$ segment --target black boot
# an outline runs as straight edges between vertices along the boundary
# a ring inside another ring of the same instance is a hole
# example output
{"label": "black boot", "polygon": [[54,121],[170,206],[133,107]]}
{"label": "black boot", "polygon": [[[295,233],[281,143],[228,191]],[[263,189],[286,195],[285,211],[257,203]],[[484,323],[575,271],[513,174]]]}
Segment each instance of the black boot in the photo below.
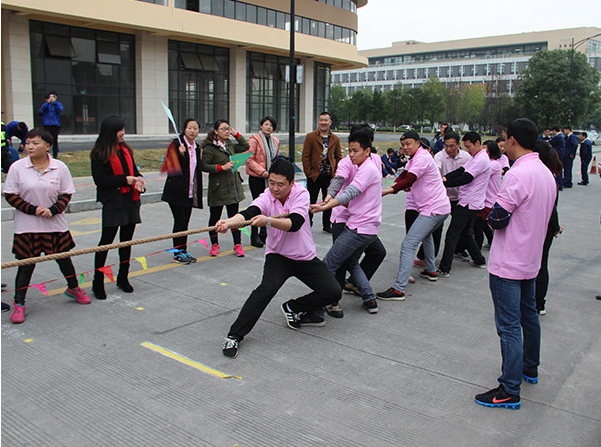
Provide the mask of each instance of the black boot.
{"label": "black boot", "polygon": [[96,299],[101,300],[106,300],[107,296],[104,287],[104,273],[96,271],[94,277],[93,281],[92,290],[94,294]]}
{"label": "black boot", "polygon": [[251,227],[251,245],[258,248],[263,248],[264,244],[259,235],[259,232],[257,227]]}
{"label": "black boot", "polygon": [[129,264],[121,264],[117,278],[116,285],[126,293],[133,293],[134,289],[129,282],[128,279]]}
{"label": "black boot", "polygon": [[267,238],[267,231],[266,227],[261,227],[259,231],[260,231],[259,237],[262,242],[265,243]]}

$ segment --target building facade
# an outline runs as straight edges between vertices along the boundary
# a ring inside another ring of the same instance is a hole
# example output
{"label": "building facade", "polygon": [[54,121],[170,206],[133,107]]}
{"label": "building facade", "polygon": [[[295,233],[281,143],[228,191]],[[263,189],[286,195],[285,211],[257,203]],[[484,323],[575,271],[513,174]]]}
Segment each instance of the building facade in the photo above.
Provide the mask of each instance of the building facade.
{"label": "building facade", "polygon": [[[273,115],[279,123],[279,130],[288,130],[288,85],[286,81],[286,66],[289,62],[290,18],[289,1],[265,0],[246,1],[228,0],[65,0],[50,3],[46,0],[7,0],[2,2],[2,108],[4,121],[18,120],[39,125],[38,111],[48,91],[55,91],[64,107],[61,134],[96,134],[103,118],[114,113],[125,118],[128,134],[163,135],[171,132],[161,102],[169,105],[179,126],[188,117],[197,118],[206,131],[216,119],[225,118],[240,132],[252,132],[258,129],[260,119],[266,115]],[[297,131],[307,132],[315,128],[318,112],[328,107],[331,70],[358,68],[366,65],[368,59],[359,55],[356,48],[357,8],[366,5],[368,0],[296,0],[295,41],[297,63],[303,66],[303,81],[296,85]]]}
{"label": "building facade", "polygon": [[601,37],[596,37],[578,44],[581,40],[597,35],[601,35],[601,28],[582,27],[560,30],[528,33],[431,43],[411,41],[393,42],[392,47],[362,51],[360,55],[367,57],[370,63],[366,68],[336,71],[332,75],[332,81],[345,87],[348,95],[352,95],[356,90],[367,87],[373,90],[385,91],[393,89],[399,83],[408,88],[419,87],[432,76],[437,76],[442,83],[452,87],[473,84],[487,84],[489,95],[514,94],[520,73],[525,68],[531,56],[541,50],[570,49],[573,42],[575,50],[586,54],[591,65],[601,71]]}

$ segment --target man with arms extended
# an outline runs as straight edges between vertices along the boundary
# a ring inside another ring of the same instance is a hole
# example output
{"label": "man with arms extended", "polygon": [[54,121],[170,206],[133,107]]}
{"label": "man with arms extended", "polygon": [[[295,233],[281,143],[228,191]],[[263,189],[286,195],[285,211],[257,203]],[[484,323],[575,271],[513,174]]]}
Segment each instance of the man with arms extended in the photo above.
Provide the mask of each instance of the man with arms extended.
{"label": "man with arms extended", "polygon": [[[310,203],[315,204],[321,190],[323,200],[327,195],[327,190],[330,184],[331,179],[335,176],[337,165],[341,158],[341,149],[339,137],[333,134],[330,129],[332,122],[330,114],[324,111],[319,115],[318,130],[307,134],[303,146],[302,159],[303,169],[307,179],[307,188],[310,194]],[[332,233],[330,220],[331,214],[331,210],[324,212],[322,218],[324,233]],[[311,213],[310,221],[312,227],[313,216]]]}
{"label": "man with arms extended", "polygon": [[496,328],[501,341],[502,375],[498,378],[499,386],[475,397],[476,403],[489,407],[501,407],[516,409],[520,407],[520,386],[523,379],[532,384],[538,383],[538,370],[540,354],[540,327],[535,296],[535,280],[541,265],[543,246],[549,221],[557,193],[557,189],[553,176],[533,150],[537,140],[537,126],[529,119],[521,118],[511,122],[507,129],[506,152],[515,162],[504,178],[488,221],[495,232],[489,259],[490,286],[494,307]]}
{"label": "man with arms extended", "polygon": [[[261,284],[253,291],[243,306],[238,317],[231,327],[223,347],[223,354],[229,358],[235,358],[238,353],[238,344],[252,329],[269,303],[289,277],[295,276],[314,291],[300,298],[285,302],[281,307],[289,328],[297,330],[301,328],[300,320],[305,313],[318,310],[327,305],[338,302],[341,296],[341,288],[324,263],[316,257],[316,250],[308,220],[309,202],[309,195],[306,189],[294,183],[294,166],[286,160],[278,160],[272,164],[269,170],[268,189],[255,199],[247,209],[226,220],[217,221],[218,231],[225,233],[228,229],[228,225],[250,219],[253,226],[260,227],[267,227],[267,235],[264,270]],[[288,214],[286,218],[273,219],[269,216]],[[323,326],[322,322],[309,322],[305,325]]]}

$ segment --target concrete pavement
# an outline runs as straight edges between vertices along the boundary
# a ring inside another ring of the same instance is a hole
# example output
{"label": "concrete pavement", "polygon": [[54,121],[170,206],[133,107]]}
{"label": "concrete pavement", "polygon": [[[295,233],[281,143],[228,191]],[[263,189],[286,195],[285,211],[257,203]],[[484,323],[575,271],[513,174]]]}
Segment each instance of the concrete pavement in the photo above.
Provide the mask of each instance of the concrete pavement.
{"label": "concrete pavement", "polygon": [[[522,386],[522,408],[517,411],[484,408],[474,403],[474,395],[495,386],[500,370],[499,340],[495,332],[487,272],[456,260],[450,278],[431,283],[421,278],[407,289],[410,294],[405,302],[379,302],[379,314],[368,315],[357,296],[345,295],[342,302],[346,316],[341,321],[327,317],[325,328],[287,329],[279,308],[280,303],[308,291],[298,280],[290,280],[271,303],[252,332],[241,344],[239,357],[230,361],[221,354],[223,338],[249,293],[261,280],[264,249],[249,248],[245,258],[234,257],[230,235],[219,236],[223,256],[209,259],[207,248],[196,242],[189,247],[199,262],[186,266],[171,263],[168,241],[133,247],[132,257],[146,257],[147,271],[136,260],[132,264],[133,295],[107,284],[108,300],[81,307],[63,295],[64,281],[55,262],[38,264],[32,283],[48,282],[49,298],[32,288],[28,294],[29,315],[23,325],[10,325],[8,313],[2,314],[2,444],[8,446],[296,446],[598,446],[601,435],[601,396],[598,376],[601,369],[601,303],[593,297],[600,292],[601,239],[599,221],[601,179],[591,175],[591,185],[566,190],[560,195],[559,216],[565,231],[551,248],[548,314],[542,317],[542,351],[539,384]],[[404,235],[403,194],[385,197],[381,235],[389,254],[371,282],[377,292],[390,286],[397,271],[400,244]],[[166,203],[145,203],[135,238],[171,233],[172,219]],[[96,246],[100,233],[100,210],[67,214],[78,248]],[[2,221],[2,262],[11,260],[13,221]],[[322,234],[319,215],[313,233],[322,259],[331,244],[331,236]],[[93,270],[93,255],[74,257],[77,273]],[[208,210],[194,210],[190,228],[207,226]],[[13,286],[15,269],[4,269],[1,280]],[[2,293],[2,300],[9,303],[13,293]],[[108,263],[117,263],[117,253],[112,251]]]}

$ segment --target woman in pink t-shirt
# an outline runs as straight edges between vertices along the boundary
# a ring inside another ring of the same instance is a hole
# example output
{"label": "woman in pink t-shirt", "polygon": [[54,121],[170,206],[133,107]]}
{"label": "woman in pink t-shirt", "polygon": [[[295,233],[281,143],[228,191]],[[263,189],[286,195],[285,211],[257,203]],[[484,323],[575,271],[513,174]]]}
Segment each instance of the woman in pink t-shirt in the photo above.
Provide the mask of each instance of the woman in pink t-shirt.
{"label": "woman in pink t-shirt", "polygon": [[493,232],[488,223],[488,216],[494,204],[497,193],[500,187],[502,174],[501,153],[500,148],[497,143],[491,140],[487,140],[483,144],[488,155],[491,161],[491,168],[490,175],[487,187],[484,208],[478,215],[474,221],[474,237],[477,245],[481,250],[484,239],[485,235],[488,242],[484,248],[490,249],[493,238]]}
{"label": "woman in pink t-shirt", "polygon": [[[52,135],[46,129],[36,128],[27,133],[26,138],[25,150],[28,156],[12,164],[4,186],[4,195],[9,204],[15,208],[15,228],[13,251],[17,259],[22,259],[69,251],[75,244],[68,228],[64,213],[72,195],[75,191],[70,173],[66,165],[58,160],[51,158],[48,152],[53,141]],[[10,319],[12,323],[23,323],[27,314],[25,303],[26,294],[35,268],[35,264],[18,267],[15,283],[14,309]],[[74,267],[70,258],[57,260],[58,265],[68,284],[65,294],[80,304],[89,304],[91,300],[79,286]]]}

